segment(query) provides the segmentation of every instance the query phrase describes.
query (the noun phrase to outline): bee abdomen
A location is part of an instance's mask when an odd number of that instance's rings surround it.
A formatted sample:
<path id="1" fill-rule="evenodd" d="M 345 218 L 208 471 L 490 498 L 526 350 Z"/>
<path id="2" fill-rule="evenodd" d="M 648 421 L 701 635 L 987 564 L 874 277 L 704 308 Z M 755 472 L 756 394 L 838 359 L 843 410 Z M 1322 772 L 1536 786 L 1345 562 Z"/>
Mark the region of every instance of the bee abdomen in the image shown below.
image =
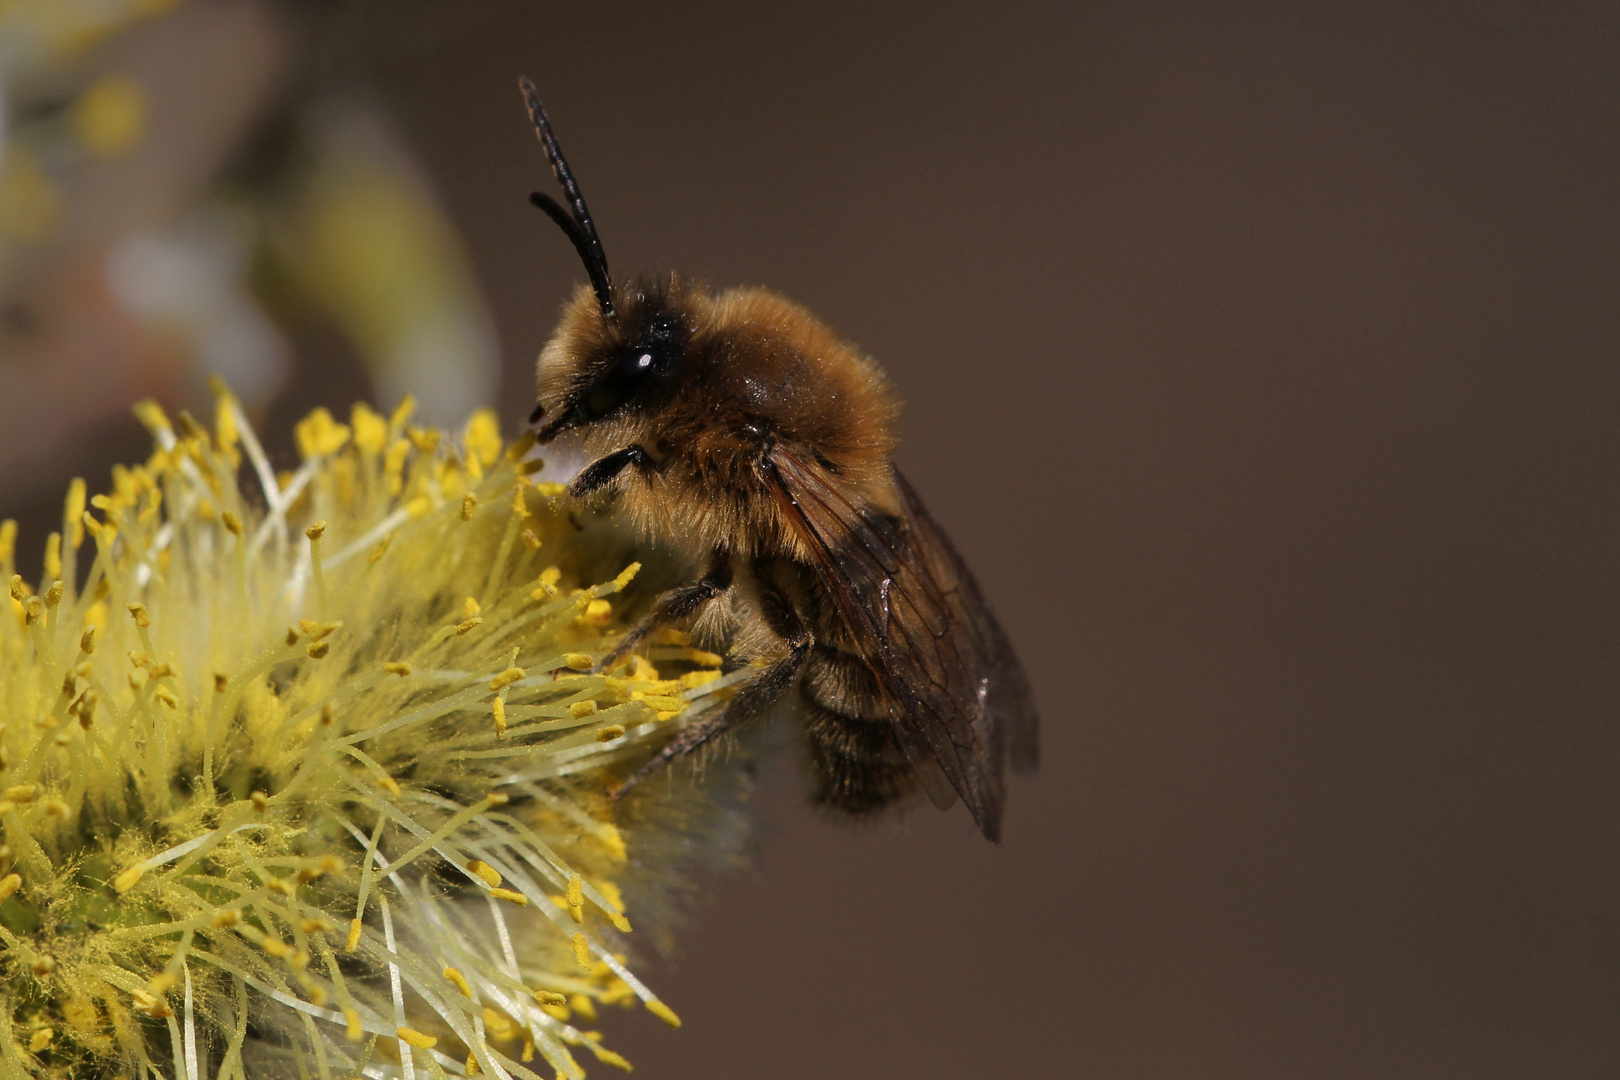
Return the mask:
<path id="1" fill-rule="evenodd" d="M 869 666 L 858 656 L 818 644 L 807 663 L 800 687 L 807 701 L 805 727 L 815 783 L 814 801 L 850 814 L 864 814 L 884 808 L 909 794 L 914 784 L 911 767 L 895 734 L 885 699 Z"/>

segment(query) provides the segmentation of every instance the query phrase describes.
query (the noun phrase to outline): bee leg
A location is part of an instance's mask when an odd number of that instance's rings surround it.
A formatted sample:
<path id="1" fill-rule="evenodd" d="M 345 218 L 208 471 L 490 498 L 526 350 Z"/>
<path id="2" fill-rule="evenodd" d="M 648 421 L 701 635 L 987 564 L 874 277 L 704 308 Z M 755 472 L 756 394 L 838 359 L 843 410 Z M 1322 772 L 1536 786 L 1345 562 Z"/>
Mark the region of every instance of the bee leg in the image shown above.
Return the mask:
<path id="1" fill-rule="evenodd" d="M 744 685 L 719 714 L 699 721 L 683 730 L 642 766 L 624 783 L 609 793 L 615 800 L 665 765 L 696 750 L 719 735 L 758 717 L 779 701 L 795 684 L 812 651 L 814 637 L 786 598 L 764 578 L 756 573 L 756 581 L 760 594 L 762 612 L 773 631 L 790 643 L 791 650 L 788 655 L 770 664 Z"/>
<path id="2" fill-rule="evenodd" d="M 602 457 L 583 468 L 568 485 L 568 493 L 575 498 L 582 498 L 609 484 L 626 468 L 633 465 L 640 469 L 647 470 L 654 467 L 653 459 L 639 445 L 630 445 Z"/>
<path id="3" fill-rule="evenodd" d="M 709 568 L 704 577 L 694 584 L 667 590 L 656 599 L 649 613 L 645 616 L 621 638 L 610 653 L 591 669 L 593 674 L 608 671 L 615 667 L 646 638 L 659 627 L 694 616 L 706 605 L 726 592 L 732 584 L 732 568 L 729 556 L 717 552 L 711 559 Z"/>
<path id="4" fill-rule="evenodd" d="M 794 684 L 810 652 L 811 642 L 807 639 L 795 645 L 789 655 L 766 667 L 737 693 L 721 712 L 687 727 L 644 764 L 626 781 L 610 792 L 610 798 L 617 799 L 661 768 L 701 747 L 716 737 L 757 717 L 774 705 Z"/>

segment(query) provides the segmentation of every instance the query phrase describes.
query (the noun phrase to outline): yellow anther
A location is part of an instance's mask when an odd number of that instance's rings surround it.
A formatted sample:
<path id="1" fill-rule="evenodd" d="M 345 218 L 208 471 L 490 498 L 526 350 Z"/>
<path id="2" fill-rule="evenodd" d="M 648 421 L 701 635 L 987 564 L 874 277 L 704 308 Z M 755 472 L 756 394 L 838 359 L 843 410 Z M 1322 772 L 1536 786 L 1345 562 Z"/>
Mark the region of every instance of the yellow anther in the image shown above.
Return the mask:
<path id="1" fill-rule="evenodd" d="M 368 564 L 374 564 L 380 560 L 390 547 L 392 540 L 392 533 L 382 539 L 368 556 Z"/>
<path id="2" fill-rule="evenodd" d="M 524 529 L 520 535 L 521 540 L 531 551 L 537 550 L 542 546 L 542 542 L 539 536 L 531 529 Z"/>
<path id="3" fill-rule="evenodd" d="M 641 568 L 640 562 L 633 562 L 624 569 L 614 580 L 614 585 L 621 590 L 627 586 L 637 574 Z"/>
<path id="4" fill-rule="evenodd" d="M 474 513 L 478 504 L 478 500 L 476 495 L 469 492 L 463 496 L 462 504 L 460 514 L 461 520 L 466 521 L 470 520 Z"/>
<path id="5" fill-rule="evenodd" d="M 46 608 L 55 608 L 60 602 L 64 592 L 64 583 L 60 580 L 55 580 L 49 588 L 43 599 Z"/>
<path id="6" fill-rule="evenodd" d="M 575 993 L 568 1000 L 570 1007 L 584 1022 L 595 1022 L 597 1018 L 597 1011 L 594 1003 L 587 995 Z"/>
<path id="7" fill-rule="evenodd" d="M 587 654 L 575 652 L 571 652 L 564 655 L 565 665 L 572 669 L 582 671 L 589 670 L 594 664 L 593 658 Z"/>
<path id="8" fill-rule="evenodd" d="M 215 691 L 219 693 L 223 693 L 227 690 L 229 683 L 229 677 L 223 673 L 216 672 L 213 675 L 213 680 Z"/>
<path id="9" fill-rule="evenodd" d="M 626 862 L 628 855 L 627 848 L 624 842 L 622 834 L 616 826 L 611 823 L 604 823 L 598 836 L 604 845 L 608 848 L 610 856 L 618 862 Z M 618 907 L 623 907 L 622 902 L 615 901 Z"/>
<path id="10" fill-rule="evenodd" d="M 40 789 L 36 784 L 13 785 L 6 789 L 0 797 L 7 801 L 19 804 L 31 803 L 38 797 Z"/>
<path id="11" fill-rule="evenodd" d="M 579 966 L 587 971 L 592 970 L 592 959 L 587 937 L 581 932 L 575 932 L 572 936 L 572 944 L 575 959 Z"/>
<path id="12" fill-rule="evenodd" d="M 285 636 L 286 645 L 290 647 L 296 645 L 300 636 L 300 631 L 295 627 L 289 627 Z"/>
<path id="13" fill-rule="evenodd" d="M 570 704 L 569 709 L 572 718 L 581 719 L 595 714 L 599 709 L 596 701 L 587 699 Z"/>
<path id="14" fill-rule="evenodd" d="M 363 1030 L 358 1012 L 351 1007 L 341 1010 L 346 1022 L 346 1029 L 345 1034 L 348 1041 L 358 1043 L 363 1037 Z M 353 952 L 352 947 L 349 951 Z"/>
<path id="15" fill-rule="evenodd" d="M 351 431 L 348 426 L 336 422 L 326 408 L 320 406 L 295 425 L 295 436 L 301 456 L 306 459 L 317 456 L 335 453 L 350 439 Z"/>
<path id="16" fill-rule="evenodd" d="M 582 616 L 583 620 L 592 625 L 602 627 L 609 625 L 612 620 L 612 606 L 610 601 L 603 599 L 595 599 L 588 602 Z"/>
<path id="17" fill-rule="evenodd" d="M 324 727 L 330 727 L 335 721 L 335 709 L 331 701 L 327 701 L 322 704 L 319 716 L 320 723 Z"/>
<path id="18" fill-rule="evenodd" d="M 25 605 L 25 623 L 30 625 L 43 619 L 45 607 L 39 597 L 30 597 Z"/>
<path id="19" fill-rule="evenodd" d="M 139 82 L 127 75 L 114 73 L 101 76 L 74 103 L 71 120 L 74 133 L 85 147 L 97 157 L 111 158 L 125 155 L 138 144 L 146 129 L 149 109 L 147 95 Z"/>
<path id="20" fill-rule="evenodd" d="M 0 879 L 0 904 L 18 892 L 22 883 L 19 873 L 13 872 Z"/>
<path id="21" fill-rule="evenodd" d="M 153 995 L 143 989 L 136 989 L 132 994 L 135 1006 L 151 1018 L 162 1019 L 173 1015 L 173 1011 L 164 999 Z"/>
<path id="22" fill-rule="evenodd" d="M 457 625 L 456 630 L 457 635 L 464 635 L 480 625 L 483 621 L 482 616 L 473 616 L 464 620 Z"/>
<path id="23" fill-rule="evenodd" d="M 160 686 L 154 690 L 154 697 L 159 701 L 172 710 L 177 709 L 179 702 L 178 698 L 173 691 L 166 687 Z"/>
<path id="24" fill-rule="evenodd" d="M 691 671 L 680 676 L 679 682 L 687 689 L 695 689 L 721 678 L 721 672 L 717 670 Z"/>
<path id="25" fill-rule="evenodd" d="M 576 873 L 571 875 L 567 883 L 566 898 L 567 906 L 576 923 L 583 923 L 583 884 L 581 876 Z"/>
<path id="26" fill-rule="evenodd" d="M 390 775 L 384 773 L 377 776 L 377 781 L 380 787 L 392 798 L 398 798 L 402 793 L 402 789 L 396 780 Z"/>
<path id="27" fill-rule="evenodd" d="M 283 878 L 273 877 L 265 881 L 266 891 L 287 897 L 292 897 L 295 893 L 294 884 Z"/>
<path id="28" fill-rule="evenodd" d="M 382 452 L 386 444 L 387 434 L 387 421 L 364 403 L 356 403 L 351 410 L 350 424 L 353 430 L 353 437 L 355 444 L 368 454 L 374 455 Z"/>
<path id="29" fill-rule="evenodd" d="M 178 981 L 177 977 L 171 972 L 163 971 L 151 977 L 147 982 L 147 989 L 154 994 L 163 994 L 176 985 Z"/>
<path id="30" fill-rule="evenodd" d="M 138 668 L 147 668 L 152 662 L 152 657 L 148 653 L 133 650 L 126 653 L 127 658 L 133 667 Z"/>
<path id="31" fill-rule="evenodd" d="M 308 539 L 313 542 L 319 541 L 323 537 L 328 525 L 326 521 L 322 520 L 309 525 L 305 530 L 305 534 Z"/>
<path id="32" fill-rule="evenodd" d="M 447 966 L 443 968 L 442 975 L 454 985 L 461 992 L 464 997 L 473 998 L 472 988 L 461 972 L 453 967 Z"/>
<path id="33" fill-rule="evenodd" d="M 225 509 L 220 516 L 220 520 L 229 533 L 240 538 L 243 533 L 243 526 L 239 517 L 233 512 Z"/>
<path id="34" fill-rule="evenodd" d="M 44 555 L 44 567 L 46 576 L 54 578 L 60 575 L 62 570 L 61 553 L 61 538 L 59 533 L 53 532 L 48 535 Z"/>
<path id="35" fill-rule="evenodd" d="M 440 439 L 440 432 L 436 430 L 418 428 L 413 426 L 406 429 L 405 434 L 407 438 L 419 453 L 426 455 L 434 453 L 438 446 Z"/>
<path id="36" fill-rule="evenodd" d="M 64 819 L 69 815 L 70 808 L 64 800 L 58 797 L 53 796 L 44 800 L 42 804 L 43 809 L 47 816 Z"/>
<path id="37" fill-rule="evenodd" d="M 503 879 L 500 873 L 486 862 L 474 858 L 466 864 L 467 871 L 475 875 L 492 887 L 497 887 L 501 885 Z"/>
<path id="38" fill-rule="evenodd" d="M 492 692 L 497 692 L 525 677 L 526 673 L 521 667 L 512 666 L 506 669 L 490 680 L 489 688 Z"/>
<path id="39" fill-rule="evenodd" d="M 587 1043 L 597 1058 L 604 1063 L 618 1068 L 628 1072 L 632 1070 L 632 1064 L 620 1054 L 601 1047 L 593 1041 Z"/>
<path id="40" fill-rule="evenodd" d="M 126 605 L 127 609 L 133 618 L 137 626 L 141 628 L 148 628 L 150 624 L 150 617 L 143 603 L 135 602 Z"/>
<path id="41" fill-rule="evenodd" d="M 10 580 L 10 594 L 12 599 L 20 603 L 26 600 L 30 594 L 26 585 L 20 575 L 14 574 Z"/>
<path id="42" fill-rule="evenodd" d="M 465 1075 L 470 1076 L 481 1074 L 482 1069 L 474 1053 L 469 1051 L 464 1064 L 464 1071 Z"/>
<path id="43" fill-rule="evenodd" d="M 325 641 L 321 641 L 309 645 L 306 651 L 309 657 L 313 659 L 321 659 L 327 656 L 330 651 L 330 643 Z"/>
<path id="44" fill-rule="evenodd" d="M 507 901 L 520 906 L 528 906 L 528 898 L 522 893 L 503 888 L 492 888 L 489 894 L 495 898 Z"/>
<path id="45" fill-rule="evenodd" d="M 610 742 L 622 737 L 625 733 L 625 728 L 621 725 L 614 724 L 605 726 L 596 733 L 596 740 L 600 743 Z"/>
<path id="46" fill-rule="evenodd" d="M 677 1014 L 665 1004 L 657 999 L 652 999 L 645 1002 L 647 1010 L 673 1028 L 681 1027 L 681 1021 Z"/>
<path id="47" fill-rule="evenodd" d="M 413 1047 L 426 1050 L 433 1047 L 437 1044 L 438 1038 L 408 1027 L 398 1027 L 395 1032 L 399 1038 Z"/>
<path id="48" fill-rule="evenodd" d="M 503 737 L 506 731 L 507 723 L 505 704 L 501 698 L 497 697 L 492 701 L 492 709 L 496 734 L 498 738 Z"/>
<path id="49" fill-rule="evenodd" d="M 384 664 L 384 670 L 389 673 L 401 676 L 409 676 L 412 672 L 412 667 L 410 663 L 403 661 L 391 661 Z"/>
<path id="50" fill-rule="evenodd" d="M 306 918 L 300 924 L 300 931 L 306 935 L 313 935 L 326 932 L 334 928 L 332 924 L 326 920 L 318 918 Z"/>
<path id="51" fill-rule="evenodd" d="M 89 625 L 82 633 L 80 639 L 80 650 L 87 655 L 94 653 L 96 645 L 97 627 L 94 625 Z"/>
<path id="52" fill-rule="evenodd" d="M 176 667 L 166 662 L 165 662 L 152 665 L 149 669 L 149 673 L 152 679 L 169 678 L 174 677 L 177 673 Z"/>
<path id="53" fill-rule="evenodd" d="M 628 934 L 632 932 L 632 927 L 630 922 L 627 917 L 623 913 L 611 911 L 607 913 L 610 921 L 619 932 Z"/>
<path id="54" fill-rule="evenodd" d="M 341 621 L 326 623 L 310 620 L 300 620 L 299 629 L 313 641 L 319 641 L 328 636 L 336 630 L 342 628 L 343 624 Z"/>
<path id="55" fill-rule="evenodd" d="M 172 433 L 172 427 L 160 405 L 153 399 L 148 398 L 137 402 L 132 409 L 138 420 L 154 435 L 160 435 L 164 433 Z"/>
<path id="56" fill-rule="evenodd" d="M 277 959 L 286 959 L 293 955 L 294 949 L 277 938 L 267 935 L 259 943 L 262 950 L 269 955 Z"/>
<path id="57" fill-rule="evenodd" d="M 47 1027 L 36 1030 L 29 1039 L 28 1048 L 31 1052 L 38 1053 L 49 1047 L 54 1038 L 55 1031 L 51 1028 Z"/>
<path id="58" fill-rule="evenodd" d="M 351 954 L 355 952 L 362 935 L 362 921 L 357 917 L 351 920 L 345 944 L 345 952 Z"/>
<path id="59" fill-rule="evenodd" d="M 685 708 L 687 703 L 681 699 L 658 695 L 649 695 L 640 699 L 642 703 L 658 712 L 666 712 L 679 711 Z"/>
<path id="60" fill-rule="evenodd" d="M 514 487 L 511 505 L 512 513 L 521 519 L 530 516 L 530 512 L 528 508 L 526 494 L 527 489 L 530 485 L 526 477 L 520 476 Z"/>
<path id="61" fill-rule="evenodd" d="M 249 800 L 255 811 L 262 814 L 269 809 L 269 798 L 266 792 L 259 790 L 255 790 L 249 795 Z"/>

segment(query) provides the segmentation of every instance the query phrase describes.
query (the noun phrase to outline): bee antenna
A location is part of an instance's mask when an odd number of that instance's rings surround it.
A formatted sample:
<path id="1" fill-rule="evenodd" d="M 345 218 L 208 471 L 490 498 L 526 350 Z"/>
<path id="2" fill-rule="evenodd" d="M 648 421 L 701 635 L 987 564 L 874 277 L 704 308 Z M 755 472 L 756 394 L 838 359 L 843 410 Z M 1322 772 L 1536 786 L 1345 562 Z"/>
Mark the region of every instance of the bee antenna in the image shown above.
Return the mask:
<path id="1" fill-rule="evenodd" d="M 617 320 L 610 293 L 610 278 L 605 254 L 582 194 L 563 155 L 535 86 L 527 77 L 519 77 L 519 83 L 530 117 L 557 181 L 567 197 L 572 211 L 566 210 L 548 195 L 537 192 L 531 194 L 530 201 L 555 221 L 569 237 L 585 266 L 604 316 L 609 322 Z"/>

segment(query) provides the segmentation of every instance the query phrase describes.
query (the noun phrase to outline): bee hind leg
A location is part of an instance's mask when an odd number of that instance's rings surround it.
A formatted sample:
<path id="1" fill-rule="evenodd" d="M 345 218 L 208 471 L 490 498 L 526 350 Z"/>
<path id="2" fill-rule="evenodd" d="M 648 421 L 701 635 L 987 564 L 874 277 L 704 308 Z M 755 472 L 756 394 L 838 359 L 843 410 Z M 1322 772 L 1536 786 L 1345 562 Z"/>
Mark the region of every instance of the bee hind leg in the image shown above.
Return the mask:
<path id="1" fill-rule="evenodd" d="M 717 552 L 710 560 L 710 566 L 704 577 L 694 584 L 667 590 L 655 600 L 651 610 L 619 639 L 611 651 L 591 669 L 592 673 L 608 672 L 617 666 L 649 636 L 659 628 L 695 615 L 711 602 L 721 596 L 731 587 L 733 575 L 729 557 Z"/>
<path id="2" fill-rule="evenodd" d="M 788 655 L 766 667 L 745 685 L 718 714 L 703 719 L 687 727 L 644 764 L 626 781 L 609 793 L 616 800 L 658 770 L 698 749 L 718 736 L 762 715 L 793 686 L 810 652 L 811 642 L 807 639 L 796 644 Z"/>

